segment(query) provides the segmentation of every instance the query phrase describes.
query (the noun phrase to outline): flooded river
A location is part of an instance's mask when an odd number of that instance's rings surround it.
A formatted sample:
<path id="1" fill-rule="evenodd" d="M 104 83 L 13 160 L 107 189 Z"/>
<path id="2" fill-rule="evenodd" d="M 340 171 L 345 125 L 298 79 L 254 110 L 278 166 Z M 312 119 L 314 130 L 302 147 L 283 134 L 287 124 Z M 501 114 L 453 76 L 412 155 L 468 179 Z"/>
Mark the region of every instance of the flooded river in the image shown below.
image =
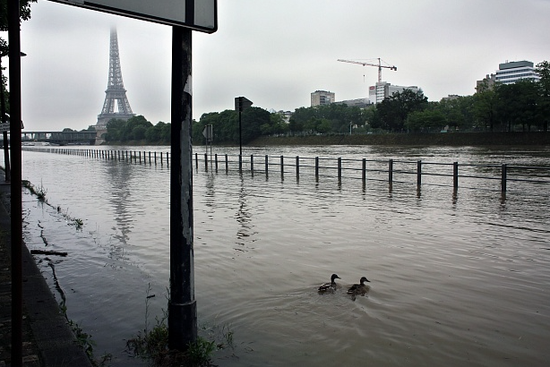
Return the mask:
<path id="1" fill-rule="evenodd" d="M 420 196 L 414 182 L 394 184 L 390 192 L 387 182 L 372 180 L 364 188 L 359 180 L 338 181 L 327 176 L 316 182 L 314 175 L 280 176 L 208 170 L 194 170 L 195 274 L 199 335 L 225 339 L 232 335 L 232 347 L 214 353 L 214 363 L 223 366 L 546 366 L 550 358 L 550 236 L 550 187 L 515 184 L 504 201 L 498 189 L 461 188 L 454 194 L 451 185 L 424 185 Z M 35 258 L 59 300 L 60 292 L 53 287 L 56 279 L 65 296 L 68 316 L 94 337 L 96 355 L 112 354 L 112 366 L 146 365 L 125 353 L 125 342 L 166 311 L 169 268 L 169 167 L 68 155 L 23 151 L 23 178 L 44 189 L 49 206 L 27 193 L 23 197 L 25 237 L 28 247 L 68 252 L 67 258 L 39 255 Z M 244 154 L 383 159 L 419 159 L 432 162 L 495 163 L 549 165 L 550 149 L 418 148 L 333 147 L 248 148 Z M 353 299 L 345 293 L 345 288 L 364 276 L 371 280 L 369 294 Z M 337 273 L 344 288 L 330 294 L 318 294 L 317 286 L 330 280 L 331 273 Z M 239 152 L 233 148 L 215 148 L 219 154 Z M 146 147 L 142 150 L 161 151 L 159 147 Z"/>

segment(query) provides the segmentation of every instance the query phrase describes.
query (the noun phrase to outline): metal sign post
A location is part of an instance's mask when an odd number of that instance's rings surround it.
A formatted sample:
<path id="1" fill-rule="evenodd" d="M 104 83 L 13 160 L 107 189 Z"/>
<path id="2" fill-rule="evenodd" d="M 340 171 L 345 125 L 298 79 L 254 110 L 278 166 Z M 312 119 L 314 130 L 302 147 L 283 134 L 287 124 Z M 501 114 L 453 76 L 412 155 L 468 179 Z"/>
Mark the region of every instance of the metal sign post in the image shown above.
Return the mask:
<path id="1" fill-rule="evenodd" d="M 197 322 L 195 292 L 194 288 L 193 209 L 192 168 L 192 99 L 191 90 L 192 52 L 192 30 L 173 26 L 172 61 L 171 153 L 172 162 L 170 175 L 171 179 L 170 222 L 170 295 L 168 320 L 169 334 L 169 345 L 171 349 L 185 350 L 190 342 L 195 342 L 197 335 Z"/>
<path id="2" fill-rule="evenodd" d="M 210 149 L 210 160 L 211 162 L 212 154 L 213 133 L 213 125 L 211 124 L 206 124 L 202 132 L 203 137 L 204 135 L 205 141 L 206 153 L 207 155 Z"/>
<path id="3" fill-rule="evenodd" d="M 242 166 L 242 112 L 253 105 L 253 102 L 247 99 L 246 97 L 241 96 L 235 98 L 235 110 L 238 111 L 239 129 L 239 145 L 240 149 L 239 158 L 239 169 L 241 172 Z"/>

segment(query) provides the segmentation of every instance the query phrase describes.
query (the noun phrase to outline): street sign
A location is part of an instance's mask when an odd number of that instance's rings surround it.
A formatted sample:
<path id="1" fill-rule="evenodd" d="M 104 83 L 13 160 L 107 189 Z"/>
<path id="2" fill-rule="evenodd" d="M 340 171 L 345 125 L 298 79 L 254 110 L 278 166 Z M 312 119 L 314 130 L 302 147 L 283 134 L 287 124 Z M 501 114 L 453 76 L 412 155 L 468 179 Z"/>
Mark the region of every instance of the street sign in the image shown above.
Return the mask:
<path id="1" fill-rule="evenodd" d="M 253 102 L 244 97 L 240 96 L 242 97 L 236 97 L 235 100 L 235 111 L 240 112 L 241 112 L 250 107 L 253 105 Z"/>
<path id="2" fill-rule="evenodd" d="M 213 125 L 211 124 L 206 124 L 202 132 L 203 136 L 205 137 L 208 143 L 212 142 L 213 140 Z"/>
<path id="3" fill-rule="evenodd" d="M 49 0 L 55 2 L 67 4 L 130 17 L 159 23 L 188 28 L 208 33 L 214 33 L 217 29 L 217 0 L 107 0 Z"/>
<path id="4" fill-rule="evenodd" d="M 10 123 L 8 122 L 6 123 L 0 123 L 0 132 L 6 132 L 10 131 Z"/>

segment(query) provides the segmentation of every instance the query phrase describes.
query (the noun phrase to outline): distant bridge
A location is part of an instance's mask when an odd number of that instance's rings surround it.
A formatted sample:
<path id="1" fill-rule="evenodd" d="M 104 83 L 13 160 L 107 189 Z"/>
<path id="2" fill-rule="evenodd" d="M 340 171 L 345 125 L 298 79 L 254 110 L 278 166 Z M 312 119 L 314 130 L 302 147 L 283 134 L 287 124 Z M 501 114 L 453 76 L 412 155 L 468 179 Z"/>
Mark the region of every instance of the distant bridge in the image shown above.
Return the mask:
<path id="1" fill-rule="evenodd" d="M 22 143 L 26 144 L 34 142 L 47 142 L 58 145 L 95 145 L 96 141 L 97 131 L 21 131 L 21 137 Z"/>

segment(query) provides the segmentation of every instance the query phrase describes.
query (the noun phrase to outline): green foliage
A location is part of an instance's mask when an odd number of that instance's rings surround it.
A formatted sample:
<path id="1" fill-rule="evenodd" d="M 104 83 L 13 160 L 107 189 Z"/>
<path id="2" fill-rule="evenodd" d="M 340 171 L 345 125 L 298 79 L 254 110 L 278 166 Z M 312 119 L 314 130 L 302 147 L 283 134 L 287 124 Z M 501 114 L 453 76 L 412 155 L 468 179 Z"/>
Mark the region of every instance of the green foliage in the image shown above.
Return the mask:
<path id="1" fill-rule="evenodd" d="M 282 133 L 284 130 L 284 122 L 281 118 L 275 117 L 266 110 L 256 107 L 250 107 L 242 112 L 241 119 L 241 128 L 239 132 L 239 117 L 238 112 L 231 110 L 226 110 L 220 113 L 211 113 L 203 114 L 198 122 L 193 123 L 193 140 L 195 144 L 204 143 L 205 139 L 202 133 L 206 125 L 210 124 L 213 126 L 214 142 L 221 144 L 238 144 L 241 137 L 242 143 L 246 144 L 259 137 L 266 134 Z"/>
<path id="2" fill-rule="evenodd" d="M 542 126 L 542 131 L 548 131 L 548 127 L 550 118 L 550 64 L 548 61 L 544 61 L 536 65 L 536 70 L 541 78 L 538 85 L 538 90 L 539 94 L 538 105 L 539 110 L 540 122 Z"/>
<path id="3" fill-rule="evenodd" d="M 7 8 L 8 0 L 0 0 L 0 31 L 8 31 L 8 17 Z M 23 21 L 29 20 L 31 17 L 31 8 L 30 10 L 31 3 L 38 1 L 36 0 L 20 0 L 20 20 Z"/>
<path id="4" fill-rule="evenodd" d="M 423 111 L 414 111 L 409 114 L 405 123 L 405 127 L 410 131 L 423 132 L 436 132 L 440 131 L 447 125 L 447 121 L 444 114 L 438 110 L 432 109 L 430 110 L 428 109 Z"/>
<path id="5" fill-rule="evenodd" d="M 8 15 L 7 8 L 8 0 L 0 0 L 0 32 L 8 31 Z M 20 0 L 20 21 L 25 21 L 31 19 L 31 8 L 30 10 L 31 3 L 38 1 L 36 0 Z M 1 70 L 2 76 L 0 80 L 0 87 L 2 90 L 2 94 L 1 94 L 4 98 L 5 103 L 6 113 L 9 113 L 9 93 L 6 87 L 7 82 L 7 78 L 4 74 L 4 68 L 2 65 Z M 8 54 L 8 44 L 6 40 L 2 37 L 0 37 L 0 58 Z"/>
<path id="6" fill-rule="evenodd" d="M 192 367 L 211 366 L 211 360 L 212 354 L 218 347 L 214 341 L 209 341 L 199 336 L 194 343 L 189 343 L 185 352 L 181 352 L 169 349 L 169 333 L 165 316 L 161 319 L 157 318 L 155 326 L 151 329 L 146 328 L 138 333 L 135 337 L 128 340 L 126 345 L 128 350 L 135 355 L 143 359 L 150 360 L 156 366 L 187 366 Z"/>
<path id="7" fill-rule="evenodd" d="M 374 127 L 379 127 L 391 132 L 399 132 L 404 130 L 406 121 L 410 113 L 417 111 L 422 111 L 427 108 L 428 104 L 427 100 L 422 91 L 414 92 L 411 90 L 407 89 L 402 92 L 398 92 L 387 98 L 377 105 L 377 110 L 378 118 L 377 123 Z"/>
<path id="8" fill-rule="evenodd" d="M 367 121 L 367 113 L 358 107 L 350 107 L 345 104 L 331 104 L 306 108 L 304 107 L 296 109 L 290 120 L 289 130 L 294 133 L 318 134 L 339 133 L 348 133 L 350 125 L 359 127 L 365 125 Z"/>
<path id="9" fill-rule="evenodd" d="M 199 336 L 194 343 L 190 343 L 186 352 L 189 366 L 206 366 L 210 365 L 211 354 L 216 350 L 216 346 L 214 341 L 208 341 L 200 337 Z"/>
<path id="10" fill-rule="evenodd" d="M 108 142 L 117 142 L 126 143 L 134 141 L 144 141 L 151 144 L 170 143 L 170 126 L 160 121 L 157 125 L 153 126 L 151 122 L 147 121 L 144 116 L 140 115 L 139 116 L 135 116 L 127 120 L 113 119 L 107 123 L 107 132 L 104 139 Z"/>

